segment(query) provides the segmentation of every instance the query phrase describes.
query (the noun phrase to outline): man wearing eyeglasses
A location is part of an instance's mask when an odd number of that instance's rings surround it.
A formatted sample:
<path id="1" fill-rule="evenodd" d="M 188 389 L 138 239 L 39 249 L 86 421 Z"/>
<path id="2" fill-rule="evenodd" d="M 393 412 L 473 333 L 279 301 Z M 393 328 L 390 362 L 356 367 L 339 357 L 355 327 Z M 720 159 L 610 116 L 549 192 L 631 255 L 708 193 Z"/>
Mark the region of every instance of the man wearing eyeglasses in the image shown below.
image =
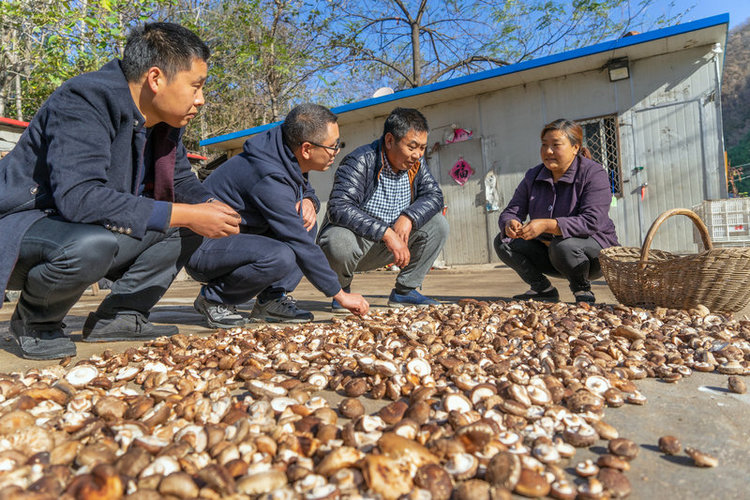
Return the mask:
<path id="1" fill-rule="evenodd" d="M 313 314 L 299 308 L 289 293 L 296 288 L 303 275 L 321 292 L 337 301 L 347 310 L 359 315 L 367 314 L 369 305 L 361 295 L 344 292 L 316 242 L 316 214 L 320 204 L 305 175 L 311 171 L 325 171 L 331 166 L 340 149 L 337 117 L 325 107 L 314 104 L 302 104 L 291 110 L 282 124 L 248 139 L 243 146 L 243 152 L 224 163 L 206 179 L 204 185 L 215 197 L 235 209 L 241 215 L 240 234 L 217 240 L 206 240 L 191 258 L 186 268 L 190 276 L 204 283 L 193 307 L 205 317 L 209 327 L 228 328 L 243 325 L 250 320 L 298 323 L 313 320 Z M 249 318 L 239 313 L 235 306 L 256 296 L 256 301 Z"/>
<path id="2" fill-rule="evenodd" d="M 354 272 L 376 269 L 393 262 L 401 269 L 389 297 L 388 305 L 393 307 L 414 306 L 421 307 L 438 304 L 434 299 L 425 296 L 417 291 L 448 237 L 448 222 L 441 213 L 443 206 L 442 191 L 423 159 L 429 130 L 425 117 L 417 109 L 395 108 L 386 120 L 382 137 L 370 144 L 359 147 L 343 159 L 335 174 L 335 178 L 319 240 L 320 244 L 345 291 L 349 291 Z M 335 312 L 342 312 L 344 308 L 334 297 L 331 308 Z"/>

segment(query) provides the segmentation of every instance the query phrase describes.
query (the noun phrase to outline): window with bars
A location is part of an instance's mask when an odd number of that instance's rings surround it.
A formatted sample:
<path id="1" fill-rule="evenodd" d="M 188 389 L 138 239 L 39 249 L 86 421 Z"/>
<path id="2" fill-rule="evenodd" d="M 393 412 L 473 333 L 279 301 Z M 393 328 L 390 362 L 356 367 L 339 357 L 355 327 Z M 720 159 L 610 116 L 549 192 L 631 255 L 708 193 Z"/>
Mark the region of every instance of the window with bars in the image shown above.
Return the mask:
<path id="1" fill-rule="evenodd" d="M 602 117 L 577 121 L 583 129 L 583 143 L 590 151 L 594 160 L 603 165 L 609 174 L 610 184 L 613 195 L 622 196 L 622 178 L 620 164 L 618 123 L 616 114 Z"/>

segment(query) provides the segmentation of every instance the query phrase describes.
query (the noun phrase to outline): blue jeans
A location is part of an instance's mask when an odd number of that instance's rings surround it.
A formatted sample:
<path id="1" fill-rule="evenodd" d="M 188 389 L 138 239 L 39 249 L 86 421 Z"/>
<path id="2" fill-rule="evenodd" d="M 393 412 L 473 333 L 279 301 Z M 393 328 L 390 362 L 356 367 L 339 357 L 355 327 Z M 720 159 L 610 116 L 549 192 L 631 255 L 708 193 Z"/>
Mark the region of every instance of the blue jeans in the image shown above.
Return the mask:
<path id="1" fill-rule="evenodd" d="M 23 237 L 18 260 L 11 275 L 8 288 L 21 290 L 16 312 L 27 326 L 44 326 L 59 327 L 64 317 L 88 286 L 104 277 L 113 281 L 110 293 L 99 306 L 98 313 L 103 316 L 111 316 L 119 312 L 137 312 L 147 317 L 150 310 L 164 294 L 181 268 L 203 239 L 188 229 L 173 228 L 164 233 L 149 230 L 141 240 L 124 234 L 114 233 L 98 225 L 65 222 L 49 216 L 34 223 Z"/>
<path id="2" fill-rule="evenodd" d="M 553 238 L 549 246 L 536 239 L 532 240 L 514 239 L 509 243 L 503 243 L 501 233 L 494 239 L 494 246 L 497 254 L 502 261 L 511 268 L 534 290 L 540 292 L 552 285 L 545 275 L 564 278 L 568 280 L 572 292 L 585 291 L 590 290 L 590 279 L 602 276 L 598 256 L 602 248 L 598 242 L 592 238 Z"/>

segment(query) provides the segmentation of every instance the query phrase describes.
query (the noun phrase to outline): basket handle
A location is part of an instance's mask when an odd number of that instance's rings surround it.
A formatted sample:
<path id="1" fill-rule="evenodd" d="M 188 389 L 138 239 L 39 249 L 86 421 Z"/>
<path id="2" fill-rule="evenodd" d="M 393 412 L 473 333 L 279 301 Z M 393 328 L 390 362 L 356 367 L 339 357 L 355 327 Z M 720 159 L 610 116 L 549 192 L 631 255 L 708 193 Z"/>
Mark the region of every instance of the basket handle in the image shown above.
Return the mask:
<path id="1" fill-rule="evenodd" d="M 703 221 L 698 217 L 696 213 L 691 210 L 682 208 L 675 208 L 666 211 L 659 216 L 653 223 L 649 229 L 643 244 L 639 264 L 639 269 L 643 270 L 647 263 L 651 244 L 657 230 L 666 219 L 675 215 L 684 215 L 690 218 L 700 233 L 705 250 L 712 250 L 713 247 L 709 233 L 707 228 Z"/>

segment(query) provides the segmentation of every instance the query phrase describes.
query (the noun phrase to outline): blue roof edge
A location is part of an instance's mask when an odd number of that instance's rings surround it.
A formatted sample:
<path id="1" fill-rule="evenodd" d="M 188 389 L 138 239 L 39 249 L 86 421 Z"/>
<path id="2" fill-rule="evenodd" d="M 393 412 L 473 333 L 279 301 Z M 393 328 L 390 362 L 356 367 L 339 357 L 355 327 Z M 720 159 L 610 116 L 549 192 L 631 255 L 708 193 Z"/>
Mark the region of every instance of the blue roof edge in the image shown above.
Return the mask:
<path id="1" fill-rule="evenodd" d="M 199 146 L 205 146 L 245 136 L 252 135 L 262 132 L 282 123 L 281 121 L 271 123 L 258 126 L 223 135 L 205 139 L 199 142 Z"/>
<path id="2" fill-rule="evenodd" d="M 371 98 L 331 108 L 332 112 L 338 114 L 368 107 L 404 98 L 430 93 L 435 91 L 458 86 L 557 63 L 586 56 L 618 49 L 723 24 L 729 24 L 729 14 L 725 13 L 690 22 L 613 40 L 535 59 L 521 62 L 414 88 L 406 89 L 388 95 L 375 98 Z M 241 137 L 257 134 L 281 123 L 275 122 L 199 141 L 201 146 L 206 146 Z"/>

